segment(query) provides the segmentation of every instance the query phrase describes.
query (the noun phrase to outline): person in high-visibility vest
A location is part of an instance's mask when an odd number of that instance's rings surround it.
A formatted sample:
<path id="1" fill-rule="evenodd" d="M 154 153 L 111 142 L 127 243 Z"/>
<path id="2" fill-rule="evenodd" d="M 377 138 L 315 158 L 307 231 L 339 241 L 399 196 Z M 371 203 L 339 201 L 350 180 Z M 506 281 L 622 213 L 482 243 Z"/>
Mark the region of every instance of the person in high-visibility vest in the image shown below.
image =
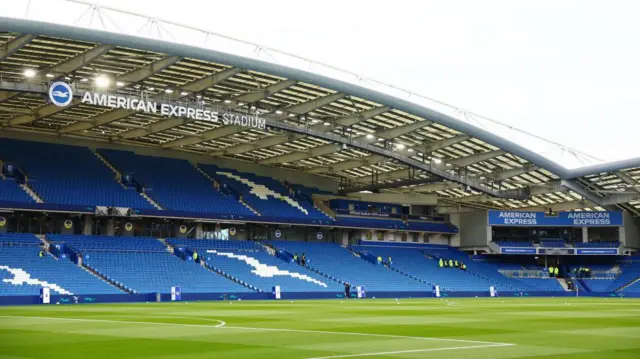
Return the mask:
<path id="1" fill-rule="evenodd" d="M 554 270 L 555 277 L 558 277 L 559 275 L 559 268 L 557 267 L 555 267 Z"/>
<path id="2" fill-rule="evenodd" d="M 459 264 L 457 260 L 455 262 L 454 260 L 454 265 L 457 269 L 459 266 Z"/>
<path id="3" fill-rule="evenodd" d="M 554 271 L 554 269 L 551 265 L 548 269 L 549 273 L 549 277 L 553 277 Z"/>
<path id="4" fill-rule="evenodd" d="M 449 267 L 453 267 L 453 260 L 450 259 L 449 262 Z"/>
<path id="5" fill-rule="evenodd" d="M 198 260 L 198 253 L 194 251 L 193 256 L 194 261 L 197 262 Z"/>
<path id="6" fill-rule="evenodd" d="M 444 264 L 442 258 L 440 258 L 439 263 L 439 267 L 442 268 L 443 268 Z"/>
<path id="7" fill-rule="evenodd" d="M 382 257 L 380 256 L 378 256 L 377 259 L 378 264 L 382 264 Z"/>

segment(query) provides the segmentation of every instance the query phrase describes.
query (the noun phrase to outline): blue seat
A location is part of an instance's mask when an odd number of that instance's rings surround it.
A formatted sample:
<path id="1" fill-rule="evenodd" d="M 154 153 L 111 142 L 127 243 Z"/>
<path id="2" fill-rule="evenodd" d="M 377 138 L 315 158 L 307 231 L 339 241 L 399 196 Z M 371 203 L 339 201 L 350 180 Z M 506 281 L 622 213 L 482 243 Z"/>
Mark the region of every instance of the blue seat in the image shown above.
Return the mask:
<path id="1" fill-rule="evenodd" d="M 153 208 L 135 190 L 123 188 L 116 180 L 114 173 L 95 156 L 88 148 L 39 142 L 25 141 L 0 138 L 0 158 L 7 162 L 15 163 L 17 168 L 21 170 L 27 175 L 29 186 L 47 203 L 71 205 L 106 206 L 111 206 L 137 208 Z M 18 201 L 34 202 L 29 198 L 17 196 Z"/>

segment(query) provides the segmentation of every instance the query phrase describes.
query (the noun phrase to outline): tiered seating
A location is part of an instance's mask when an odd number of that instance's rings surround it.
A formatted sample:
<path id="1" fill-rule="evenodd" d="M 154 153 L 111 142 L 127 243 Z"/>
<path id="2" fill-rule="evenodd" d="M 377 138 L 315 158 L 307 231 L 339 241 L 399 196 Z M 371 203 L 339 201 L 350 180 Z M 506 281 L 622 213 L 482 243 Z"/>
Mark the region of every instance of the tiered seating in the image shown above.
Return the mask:
<path id="1" fill-rule="evenodd" d="M 368 218 L 364 217 L 344 216 L 336 216 L 336 225 L 340 226 L 349 227 L 368 228 L 401 229 L 407 229 L 407 227 L 402 220 L 398 219 L 388 219 Z"/>
<path id="2" fill-rule="evenodd" d="M 617 248 L 621 245 L 619 241 L 592 241 L 591 242 L 583 243 L 581 242 L 574 245 L 578 248 Z"/>
<path id="3" fill-rule="evenodd" d="M 0 177 L 0 201 L 19 202 L 34 203 L 34 200 L 23 190 L 19 186 L 14 179 L 8 178 L 4 180 Z"/>
<path id="4" fill-rule="evenodd" d="M 180 286 L 184 293 L 225 292 L 247 292 L 249 289 L 216 274 L 191 261 L 184 261 L 166 251 L 162 243 L 153 238 L 131 237 L 51 236 L 47 236 L 55 243 L 64 243 L 81 252 L 83 256 L 83 263 L 108 278 L 122 284 L 137 293 L 167 293 L 172 286 Z"/>
<path id="5" fill-rule="evenodd" d="M 74 205 L 88 205 L 111 206 L 138 208 L 151 208 L 150 204 L 145 201 L 135 190 L 127 190 L 117 183 L 113 174 L 88 148 L 37 142 L 23 141 L 8 139 L 0 139 L 0 159 L 13 162 L 28 175 L 30 187 L 47 203 Z M 23 198 L 22 199 L 32 203 L 32 200 Z"/>
<path id="6" fill-rule="evenodd" d="M 0 295 L 38 295 L 41 287 L 46 286 L 50 287 L 52 295 L 61 294 L 123 294 L 123 292 L 101 280 L 73 263 L 67 259 L 56 259 L 48 255 L 44 257 L 39 257 L 40 246 L 36 245 L 19 245 L 5 246 L 0 242 Z M 26 241 L 26 236 L 22 240 Z M 33 237 L 38 242 L 40 241 Z"/>
<path id="7" fill-rule="evenodd" d="M 384 256 L 387 251 L 392 257 L 394 267 L 404 272 L 422 279 L 430 283 L 439 285 L 442 289 L 450 291 L 488 291 L 490 286 L 495 286 L 498 291 L 528 290 L 535 289 L 523 283 L 500 274 L 497 269 L 486 264 L 472 261 L 465 253 L 449 248 L 412 249 L 360 247 L 378 255 Z M 466 272 L 456 268 L 439 268 L 439 258 L 464 263 L 467 267 Z"/>
<path id="8" fill-rule="evenodd" d="M 275 256 L 269 255 L 260 244 L 250 241 L 228 240 L 169 239 L 168 243 L 178 247 L 185 247 L 197 251 L 200 255 L 205 257 L 207 264 L 226 273 L 236 279 L 264 291 L 269 291 L 278 284 L 283 292 L 302 292 L 341 291 L 340 285 L 309 270 L 294 263 L 287 262 Z"/>
<path id="9" fill-rule="evenodd" d="M 149 195 L 165 209 L 181 211 L 220 214 L 252 215 L 253 213 L 232 196 L 228 196 L 213 188 L 213 183 L 199 172 L 186 160 L 137 155 L 130 151 L 99 150 L 117 169 L 124 173 L 131 174 L 138 180 L 142 182 L 149 191 Z"/>
<path id="10" fill-rule="evenodd" d="M 71 246 L 72 248 L 81 252 L 94 251 L 131 251 L 162 252 L 166 251 L 165 246 L 157 240 L 151 237 L 127 237 L 105 236 L 87 236 L 65 235 L 47 235 L 47 237 L 53 244 L 65 244 Z"/>
<path id="11" fill-rule="evenodd" d="M 541 238 L 540 241 L 541 242 L 541 246 L 549 248 L 565 248 L 565 242 L 563 239 L 555 238 Z"/>
<path id="12" fill-rule="evenodd" d="M 277 248 L 291 253 L 306 254 L 308 261 L 308 266 L 325 274 L 356 286 L 363 285 L 367 291 L 430 291 L 431 289 L 428 285 L 379 265 L 373 264 L 357 257 L 346 249 L 336 244 L 327 243 L 271 241 L 270 243 Z"/>
<path id="13" fill-rule="evenodd" d="M 250 284 L 264 291 L 270 291 L 273 286 L 279 285 L 282 292 L 342 292 L 342 287 L 338 283 L 322 276 L 294 263 L 285 261 L 262 250 L 252 252 L 227 250 L 220 249 L 218 250 L 207 250 L 206 255 L 208 264 L 227 273 L 240 280 Z"/>
<path id="14" fill-rule="evenodd" d="M 17 245 L 39 245 L 43 243 L 40 240 L 32 234 L 28 233 L 0 233 L 0 246 Z"/>
<path id="15" fill-rule="evenodd" d="M 228 169 L 222 169 L 212 165 L 200 165 L 201 169 L 214 178 L 223 185 L 228 186 L 241 195 L 243 200 L 262 215 L 272 217 L 289 218 L 312 219 L 329 220 L 330 218 L 315 208 L 312 203 L 305 200 L 298 200 L 292 197 L 286 187 L 281 183 L 273 179 L 240 172 Z"/>
<path id="16" fill-rule="evenodd" d="M 495 240 L 493 241 L 499 245 L 499 246 L 514 247 L 533 247 L 533 243 L 530 241 L 526 241 L 506 240 Z"/>
<path id="17" fill-rule="evenodd" d="M 185 247 L 197 250 L 217 249 L 228 250 L 259 250 L 263 248 L 261 245 L 256 242 L 241 240 L 220 240 L 198 239 L 185 239 L 171 238 L 166 240 L 168 244 L 178 247 Z"/>

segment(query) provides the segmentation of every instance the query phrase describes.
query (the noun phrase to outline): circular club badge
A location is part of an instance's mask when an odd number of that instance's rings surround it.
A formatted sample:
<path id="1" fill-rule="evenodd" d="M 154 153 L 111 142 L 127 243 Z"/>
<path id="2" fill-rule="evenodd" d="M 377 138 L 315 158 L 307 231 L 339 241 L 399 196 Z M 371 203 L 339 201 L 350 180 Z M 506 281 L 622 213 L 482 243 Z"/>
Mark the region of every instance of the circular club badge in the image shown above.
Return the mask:
<path id="1" fill-rule="evenodd" d="M 318 240 L 322 240 L 323 238 L 323 233 L 321 232 L 317 232 L 316 236 Z"/>
<path id="2" fill-rule="evenodd" d="M 64 228 L 69 229 L 71 229 L 73 226 L 73 222 L 70 220 L 65 220 L 64 223 Z"/>
<path id="3" fill-rule="evenodd" d="M 73 98 L 73 92 L 71 88 L 67 83 L 63 82 L 54 82 L 49 89 L 49 98 L 53 104 L 60 107 L 64 107 L 70 104 Z"/>
<path id="4" fill-rule="evenodd" d="M 280 230 L 276 230 L 275 232 L 275 236 L 276 238 L 280 238 L 282 234 Z"/>

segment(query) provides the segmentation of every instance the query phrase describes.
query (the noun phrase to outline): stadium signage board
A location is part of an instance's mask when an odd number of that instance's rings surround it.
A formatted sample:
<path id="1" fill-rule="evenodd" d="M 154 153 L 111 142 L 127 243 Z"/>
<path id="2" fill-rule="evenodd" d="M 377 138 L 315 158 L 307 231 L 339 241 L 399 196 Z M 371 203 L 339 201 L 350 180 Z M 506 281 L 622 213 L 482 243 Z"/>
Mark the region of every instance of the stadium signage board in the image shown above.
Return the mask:
<path id="1" fill-rule="evenodd" d="M 616 248 L 590 248 L 588 249 L 577 249 L 577 254 L 582 255 L 618 255 L 620 251 Z"/>
<path id="2" fill-rule="evenodd" d="M 117 109 L 122 109 L 177 118 L 185 118 L 198 121 L 219 122 L 225 125 L 232 125 L 244 127 L 262 129 L 266 129 L 266 119 L 255 114 L 240 113 L 229 111 L 221 107 L 214 106 L 210 107 L 205 106 L 200 103 L 190 103 L 164 102 L 142 96 L 131 96 L 119 94 L 85 91 L 79 95 L 81 103 Z M 63 82 L 54 82 L 49 88 L 49 100 L 58 107 L 65 107 L 72 103 L 73 91 L 69 85 Z"/>
<path id="3" fill-rule="evenodd" d="M 508 247 L 506 248 L 501 248 L 500 250 L 501 254 L 536 254 L 536 249 L 534 248 L 522 248 L 512 247 Z"/>
<path id="4" fill-rule="evenodd" d="M 508 211 L 492 210 L 488 212 L 488 224 L 491 226 L 519 226 L 523 227 L 540 226 L 569 227 L 590 227 L 623 226 L 623 217 L 621 211 L 561 212 L 553 215 L 549 215 L 545 212 L 519 211 Z"/>

